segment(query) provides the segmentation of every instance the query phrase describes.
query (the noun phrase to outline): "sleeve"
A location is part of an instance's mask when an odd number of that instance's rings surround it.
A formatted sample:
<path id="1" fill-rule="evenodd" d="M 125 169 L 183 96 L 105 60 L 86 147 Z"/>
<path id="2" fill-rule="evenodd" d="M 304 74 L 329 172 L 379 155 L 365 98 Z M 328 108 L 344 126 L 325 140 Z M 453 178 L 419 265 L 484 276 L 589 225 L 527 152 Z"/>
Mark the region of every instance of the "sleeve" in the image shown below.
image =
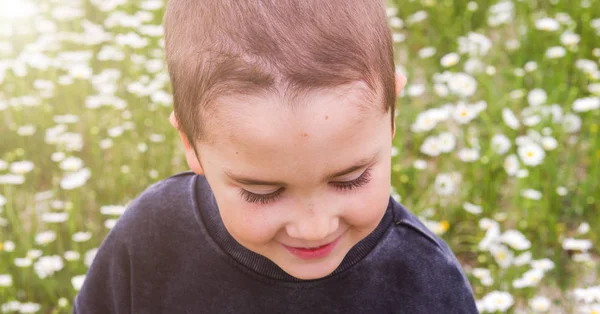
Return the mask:
<path id="1" fill-rule="evenodd" d="M 436 270 L 433 281 L 430 278 L 430 291 L 433 299 L 437 299 L 437 301 L 443 308 L 436 312 L 463 314 L 468 313 L 478 314 L 479 312 L 477 308 L 471 284 L 456 256 L 446 242 L 430 230 L 413 214 L 409 212 L 407 219 L 401 220 L 401 224 L 410 228 L 419 233 L 435 245 L 436 251 L 430 258 L 433 259 L 434 266 Z"/>
<path id="2" fill-rule="evenodd" d="M 73 313 L 89 314 L 98 313 L 106 314 L 115 313 L 131 313 L 131 309 L 130 260 L 130 252 L 123 240 L 125 235 L 120 232 L 121 224 L 117 223 L 117 225 L 113 228 L 100 246 L 96 255 L 87 273 L 81 288 L 73 303 Z"/>
<path id="3" fill-rule="evenodd" d="M 473 292 L 472 287 L 459 262 L 455 255 L 444 240 L 443 241 L 440 237 L 439 242 L 445 255 L 449 259 L 447 264 L 449 268 L 445 275 L 448 283 L 448 286 L 442 288 L 443 293 L 448 312 L 446 313 L 469 313 L 478 314 L 479 312 L 477 308 Z"/>

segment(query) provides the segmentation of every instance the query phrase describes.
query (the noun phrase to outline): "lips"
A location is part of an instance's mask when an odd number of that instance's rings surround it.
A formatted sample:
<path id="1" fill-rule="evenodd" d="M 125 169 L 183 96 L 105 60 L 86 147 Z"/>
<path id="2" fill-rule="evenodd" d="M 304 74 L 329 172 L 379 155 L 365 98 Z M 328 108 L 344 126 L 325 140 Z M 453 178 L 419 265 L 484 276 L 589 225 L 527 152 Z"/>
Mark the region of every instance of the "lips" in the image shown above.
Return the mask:
<path id="1" fill-rule="evenodd" d="M 296 249 L 308 249 L 306 250 L 313 249 L 317 249 L 323 247 L 332 243 L 334 241 L 327 243 L 322 245 L 306 247 L 302 246 L 295 247 L 293 246 L 289 246 Z"/>
<path id="2" fill-rule="evenodd" d="M 307 260 L 323 258 L 329 255 L 334 249 L 341 238 L 340 235 L 336 240 L 321 246 L 309 248 L 297 247 L 292 247 L 283 245 L 291 254 L 298 258 Z"/>

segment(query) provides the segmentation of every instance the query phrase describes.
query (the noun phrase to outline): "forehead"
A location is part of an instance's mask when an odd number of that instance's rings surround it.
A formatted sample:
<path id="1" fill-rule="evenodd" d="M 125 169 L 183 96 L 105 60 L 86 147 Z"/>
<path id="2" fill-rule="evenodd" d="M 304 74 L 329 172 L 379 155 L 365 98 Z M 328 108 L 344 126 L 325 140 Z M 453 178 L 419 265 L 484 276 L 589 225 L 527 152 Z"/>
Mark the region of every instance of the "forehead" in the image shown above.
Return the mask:
<path id="1" fill-rule="evenodd" d="M 245 132 L 252 131 L 260 132 L 265 135 L 275 132 L 279 132 L 283 128 L 309 135 L 310 131 L 315 131 L 322 127 L 339 128 L 358 126 L 368 119 L 384 114 L 383 100 L 363 82 L 355 82 L 333 88 L 313 90 L 306 93 L 283 96 L 274 93 L 259 95 L 235 95 L 219 97 L 213 118 L 218 126 L 217 133 L 220 139 L 226 138 L 230 140 Z"/>

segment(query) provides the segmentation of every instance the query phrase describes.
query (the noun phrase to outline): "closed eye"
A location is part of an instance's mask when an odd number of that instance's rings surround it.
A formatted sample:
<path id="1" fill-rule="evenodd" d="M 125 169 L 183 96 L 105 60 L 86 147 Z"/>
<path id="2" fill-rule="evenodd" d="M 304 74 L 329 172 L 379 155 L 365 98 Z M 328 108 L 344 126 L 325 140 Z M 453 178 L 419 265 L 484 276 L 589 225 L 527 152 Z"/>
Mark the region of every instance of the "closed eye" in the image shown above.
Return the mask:
<path id="1" fill-rule="evenodd" d="M 281 196 L 285 189 L 281 188 L 276 191 L 268 194 L 258 194 L 250 192 L 244 189 L 240 189 L 240 195 L 246 202 L 251 203 L 259 203 L 263 205 L 273 202 Z M 345 181 L 331 182 L 332 185 L 337 189 L 341 191 L 349 191 L 363 186 L 370 182 L 371 178 L 371 168 L 368 168 L 362 173 L 360 177 L 350 181 Z"/>

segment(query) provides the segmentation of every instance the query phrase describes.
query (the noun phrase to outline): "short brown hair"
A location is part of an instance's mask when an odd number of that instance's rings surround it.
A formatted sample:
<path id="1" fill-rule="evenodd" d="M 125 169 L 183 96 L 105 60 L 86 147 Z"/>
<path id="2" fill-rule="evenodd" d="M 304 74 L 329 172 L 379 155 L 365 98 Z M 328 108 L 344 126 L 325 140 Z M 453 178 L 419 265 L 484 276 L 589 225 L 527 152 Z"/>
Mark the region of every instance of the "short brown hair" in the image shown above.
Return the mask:
<path id="1" fill-rule="evenodd" d="M 395 71 L 392 40 L 383 1 L 376 0 L 169 0 L 164 17 L 166 60 L 172 84 L 175 116 L 179 122 L 179 128 L 186 134 L 194 148 L 195 140 L 208 140 L 205 125 L 197 122 L 207 122 L 215 111 L 214 104 L 218 97 L 226 95 L 263 95 L 284 90 L 289 99 L 295 100 L 311 90 L 335 87 L 358 81 L 364 81 L 371 91 L 369 97 L 375 96 L 378 89 L 383 91 L 383 112 L 391 111 L 393 125 L 395 104 Z"/>

